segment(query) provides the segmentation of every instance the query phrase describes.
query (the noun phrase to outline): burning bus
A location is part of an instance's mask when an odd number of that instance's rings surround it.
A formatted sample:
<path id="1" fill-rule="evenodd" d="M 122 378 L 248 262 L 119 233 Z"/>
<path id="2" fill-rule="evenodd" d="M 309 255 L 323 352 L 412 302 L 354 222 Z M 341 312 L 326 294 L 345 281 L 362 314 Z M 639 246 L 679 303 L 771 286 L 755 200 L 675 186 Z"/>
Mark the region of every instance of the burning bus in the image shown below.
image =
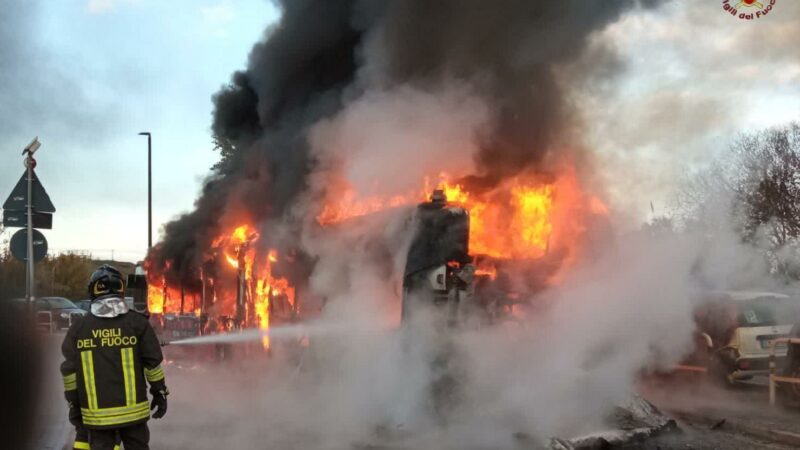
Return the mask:
<path id="1" fill-rule="evenodd" d="M 448 311 L 450 324 L 469 319 L 485 325 L 513 318 L 531 307 L 534 297 L 542 290 L 559 282 L 561 273 L 582 253 L 588 253 L 588 234 L 602 232 L 607 216 L 607 209 L 600 200 L 582 191 L 572 173 L 568 171 L 552 181 L 550 176 L 518 177 L 489 192 L 471 193 L 459 184 L 442 183 L 427 202 L 420 203 L 414 214 L 414 235 L 408 251 L 403 279 L 402 317 L 407 318 L 412 312 L 414 302 L 421 301 L 442 306 Z"/>
<path id="2" fill-rule="evenodd" d="M 147 263 L 147 295 L 148 309 L 162 329 L 169 328 L 168 324 L 186 322 L 181 317 L 196 316 L 200 322 L 197 333 L 213 333 L 252 328 L 267 330 L 273 317 L 282 322 L 294 321 L 299 310 L 295 289 L 286 278 L 273 276 L 273 268 L 279 257 L 276 249 L 270 249 L 259 259 L 258 244 L 261 235 L 249 225 L 240 225 L 227 234 L 221 235 L 213 241 L 207 258 L 198 270 L 198 279 L 188 287 L 182 283 L 175 287 L 168 282 L 169 265 L 156 268 L 151 258 Z M 263 342 L 264 348 L 269 348 L 269 338 L 265 337 Z"/>
<path id="3" fill-rule="evenodd" d="M 582 190 L 574 173 L 568 169 L 558 176 L 533 175 L 516 177 L 491 190 L 470 190 L 460 183 L 451 183 L 445 177 L 432 187 L 425 179 L 421 189 L 398 196 L 360 199 L 349 194 L 328 198 L 314 220 L 313 227 L 328 240 L 340 240 L 348 228 L 356 228 L 359 222 L 387 211 L 398 211 L 407 224 L 402 233 L 412 236 L 405 251 L 405 265 L 400 279 L 399 320 L 408 320 L 417 302 L 430 303 L 448 310 L 450 324 L 470 319 L 486 324 L 512 319 L 530 305 L 535 294 L 559 281 L 559 276 L 584 249 L 584 242 L 588 232 L 607 219 L 607 210 L 601 201 Z M 193 315 L 200 320 L 203 334 L 253 328 L 267 330 L 276 324 L 284 324 L 314 317 L 327 300 L 324 294 L 316 293 L 308 285 L 317 260 L 299 245 L 299 240 L 275 238 L 279 233 L 264 222 L 258 225 L 247 219 L 217 233 L 193 261 L 163 258 L 163 247 L 155 247 L 146 261 L 148 309 L 158 321 L 165 317 Z M 263 337 L 263 347 L 270 348 L 270 337 Z"/>

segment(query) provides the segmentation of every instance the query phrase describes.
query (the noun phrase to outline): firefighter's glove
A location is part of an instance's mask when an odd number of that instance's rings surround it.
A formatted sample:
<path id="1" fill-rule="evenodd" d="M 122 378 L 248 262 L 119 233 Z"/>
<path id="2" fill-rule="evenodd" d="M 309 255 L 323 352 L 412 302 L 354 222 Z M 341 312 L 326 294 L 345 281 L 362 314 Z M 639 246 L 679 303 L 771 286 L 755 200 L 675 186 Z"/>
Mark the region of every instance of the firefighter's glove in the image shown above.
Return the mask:
<path id="1" fill-rule="evenodd" d="M 82 417 L 79 405 L 69 402 L 69 411 L 68 415 L 69 421 L 75 428 L 84 426 L 82 422 Z"/>
<path id="2" fill-rule="evenodd" d="M 68 405 L 69 410 L 68 415 L 69 422 L 76 427 L 83 427 L 82 418 L 77 391 L 73 390 L 74 391 L 66 391 L 65 395 Z"/>
<path id="3" fill-rule="evenodd" d="M 152 414 L 152 418 L 157 419 L 163 418 L 166 413 L 167 409 L 167 397 L 169 393 L 168 389 L 164 385 L 164 387 L 157 390 L 154 389 L 150 391 L 153 396 L 150 409 L 155 410 Z"/>

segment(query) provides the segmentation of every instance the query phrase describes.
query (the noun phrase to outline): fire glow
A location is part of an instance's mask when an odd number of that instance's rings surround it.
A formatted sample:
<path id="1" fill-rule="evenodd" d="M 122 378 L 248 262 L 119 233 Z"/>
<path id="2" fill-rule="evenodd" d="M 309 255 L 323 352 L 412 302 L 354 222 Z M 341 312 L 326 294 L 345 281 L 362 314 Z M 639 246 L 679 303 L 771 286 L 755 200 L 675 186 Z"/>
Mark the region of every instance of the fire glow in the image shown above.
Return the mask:
<path id="1" fill-rule="evenodd" d="M 574 252 L 582 234 L 587 229 L 584 221 L 587 215 L 607 215 L 608 211 L 604 203 L 596 197 L 586 194 L 581 188 L 574 170 L 567 167 L 561 174 L 543 181 L 543 177 L 520 175 L 507 180 L 491 190 L 483 192 L 471 192 L 461 184 L 450 182 L 447 174 L 440 174 L 438 183 L 432 186 L 428 179 L 420 191 L 384 198 L 370 197 L 359 200 L 354 191 L 348 191 L 333 201 L 327 202 L 316 220 L 324 226 L 345 221 L 349 219 L 401 206 L 409 206 L 427 200 L 434 187 L 443 190 L 450 205 L 462 207 L 470 213 L 469 249 L 471 254 L 500 259 L 522 259 L 527 260 L 541 258 L 555 248 Z"/>
<path id="2" fill-rule="evenodd" d="M 513 296 L 518 294 L 508 281 L 510 272 L 535 288 L 557 283 L 565 269 L 578 259 L 582 249 L 583 235 L 591 228 L 590 221 L 596 217 L 609 215 L 604 202 L 583 190 L 573 167 L 565 166 L 555 174 L 525 173 L 503 180 L 487 189 L 468 188 L 467 183 L 453 181 L 447 174 L 440 174 L 433 183 L 428 179 L 420 180 L 420 189 L 400 195 L 359 195 L 354 190 L 336 191 L 340 186 L 329 185 L 328 198 L 321 205 L 315 221 L 322 227 L 347 227 L 350 220 L 400 207 L 408 208 L 429 200 L 433 189 L 441 189 L 446 196 L 448 206 L 462 208 L 469 214 L 469 254 L 474 258 L 475 274 L 485 280 L 495 281 Z M 201 262 L 192 261 L 192 270 L 171 270 L 176 262 L 169 259 L 160 267 L 146 264 L 149 286 L 149 310 L 155 314 L 193 313 L 208 319 L 207 332 L 228 331 L 245 328 L 268 330 L 274 324 L 298 318 L 300 313 L 296 296 L 296 287 L 286 278 L 276 275 L 275 267 L 290 271 L 297 258 L 294 253 L 281 254 L 266 241 L 250 221 L 227 217 L 224 222 L 231 224 L 208 240 L 208 247 L 201 252 Z M 270 348 L 269 336 L 263 338 L 263 348 Z M 169 278 L 170 274 L 185 273 L 181 279 Z M 181 281 L 188 287 L 181 289 Z"/>
<path id="3" fill-rule="evenodd" d="M 229 279 L 227 283 L 223 283 L 210 277 L 202 281 L 211 292 L 211 305 L 216 315 L 233 317 L 241 328 L 258 328 L 265 331 L 269 329 L 274 300 L 284 300 L 290 310 L 295 310 L 295 289 L 286 278 L 273 276 L 273 265 L 280 260 L 276 249 L 259 252 L 256 243 L 261 237 L 249 224 L 242 224 L 231 231 L 220 235 L 213 242 L 208 252 L 212 261 L 216 261 L 217 267 L 227 267 L 217 276 Z M 148 270 L 148 306 L 151 313 L 159 314 L 184 312 L 183 303 L 176 300 L 176 290 L 167 286 L 163 276 L 158 276 L 154 270 Z M 196 314 L 202 314 L 202 308 L 197 307 L 196 294 L 193 294 L 192 310 Z M 264 336 L 263 345 L 266 350 L 270 347 L 269 336 Z M 229 282 L 235 279 L 236 283 Z"/>

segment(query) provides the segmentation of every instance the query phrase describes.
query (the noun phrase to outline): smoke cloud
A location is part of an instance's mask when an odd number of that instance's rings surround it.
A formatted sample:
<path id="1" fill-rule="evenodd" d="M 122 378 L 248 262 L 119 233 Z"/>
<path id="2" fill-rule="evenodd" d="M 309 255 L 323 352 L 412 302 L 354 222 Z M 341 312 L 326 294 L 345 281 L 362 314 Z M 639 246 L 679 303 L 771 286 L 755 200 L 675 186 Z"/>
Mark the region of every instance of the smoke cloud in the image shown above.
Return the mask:
<path id="1" fill-rule="evenodd" d="M 711 164 L 737 134 L 782 125 L 797 118 L 797 104 L 800 97 L 800 54 L 796 42 L 800 31 L 795 25 L 800 14 L 800 3 L 778 1 L 776 12 L 754 24 L 725 13 L 720 2 L 705 2 L 689 5 L 679 2 L 669 2 L 652 13 L 626 15 L 591 40 L 615 49 L 623 69 L 611 83 L 590 83 L 573 96 L 585 122 L 585 138 L 596 157 L 596 167 L 612 202 L 618 209 L 634 213 L 638 221 L 649 216 L 651 201 L 660 215 L 675 204 L 676 189 L 688 171 L 697 171 Z M 703 43 L 698 43 L 696 36 L 705 36 Z"/>
<path id="2" fill-rule="evenodd" d="M 691 351 L 693 298 L 702 290 L 737 286 L 734 281 L 746 271 L 748 286 L 766 280 L 766 268 L 755 264 L 761 257 L 721 235 L 716 240 L 693 234 L 637 232 L 609 244 L 595 260 L 582 262 L 560 285 L 542 293 L 518 320 L 500 327 L 444 333 L 435 315 L 414 315 L 417 320 L 404 330 L 395 327 L 398 279 L 390 276 L 402 267 L 403 244 L 396 239 L 408 234 L 400 214 L 346 228 L 333 239 L 315 239 L 317 253 L 324 256 L 315 270 L 313 286 L 333 296 L 318 323 L 306 325 L 308 347 L 274 336 L 272 360 L 242 357 L 236 362 L 204 369 L 172 366 L 167 377 L 173 388 L 170 420 L 153 422 L 154 445 L 164 449 L 238 447 L 325 449 L 383 447 L 459 449 L 533 448 L 553 437 L 570 437 L 610 429 L 608 415 L 629 397 L 636 375 L 644 368 L 670 367 Z M 376 251 L 375 241 L 382 239 L 389 251 Z"/>
<path id="3" fill-rule="evenodd" d="M 625 401 L 639 369 L 670 366 L 691 351 L 693 297 L 702 290 L 737 286 L 731 282 L 765 283 L 766 272 L 755 253 L 736 244 L 729 234 L 719 234 L 716 241 L 692 234 L 637 232 L 608 242 L 589 259 L 578 263 L 560 284 L 538 295 L 521 321 L 489 330 L 470 330 L 443 337 L 435 317 L 425 315 L 408 330 L 396 330 L 402 269 L 412 233 L 408 210 L 402 208 L 323 230 L 312 222 L 322 201 L 347 186 L 361 196 L 400 194 L 419 187 L 421 179 L 447 169 L 473 189 L 489 189 L 507 178 L 529 170 L 547 171 L 565 158 L 589 165 L 573 135 L 580 123 L 559 73 L 571 64 L 589 71 L 587 57 L 597 62 L 598 72 L 580 74 L 591 82 L 600 82 L 620 68 L 607 48 L 587 55 L 592 38 L 635 6 L 654 7 L 661 2 L 538 2 L 507 0 L 498 2 L 460 1 L 322 2 L 282 1 L 283 18 L 253 50 L 247 70 L 234 75 L 232 83 L 215 96 L 214 132 L 226 142 L 226 157 L 210 178 L 194 212 L 166 226 L 166 238 L 155 256 L 172 263 L 176 279 L 189 279 L 209 241 L 243 215 L 261 227 L 271 246 L 292 240 L 313 262 L 308 282 L 310 295 L 326 300 L 320 321 L 342 332 L 310 337 L 309 347 L 277 349 L 270 363 L 242 362 L 237 374 L 228 365 L 191 381 L 178 374 L 180 382 L 211 394 L 200 400 L 176 394 L 176 415 L 185 410 L 191 422 L 173 424 L 162 448 L 249 446 L 320 449 L 402 443 L 412 448 L 514 448 L 521 433 L 543 444 L 552 436 L 572 436 L 609 427 L 606 418 L 614 406 Z M 182 436 L 180 429 L 197 430 L 199 419 L 217 432 Z M 188 415 L 199 403 L 214 413 Z"/>
<path id="4" fill-rule="evenodd" d="M 340 180 L 360 196 L 388 196 L 420 190 L 420 180 L 445 172 L 456 175 L 475 172 L 474 156 L 479 153 L 482 131 L 489 129 L 491 120 L 488 106 L 466 86 L 448 86 L 434 93 L 403 85 L 388 91 L 370 91 L 349 105 L 344 111 L 332 118 L 321 121 L 311 130 L 310 139 L 318 170 L 309 178 L 311 187 L 323 194 L 330 189 L 331 180 Z"/>
<path id="5" fill-rule="evenodd" d="M 346 165 L 346 181 L 361 190 L 367 185 L 382 191 L 421 183 L 420 173 L 435 177 L 442 159 L 459 172 L 454 174 L 474 192 L 493 187 L 504 179 L 530 169 L 544 169 L 575 152 L 576 145 L 569 145 L 576 121 L 557 74 L 559 67 L 575 62 L 585 51 L 590 37 L 635 6 L 655 7 L 658 1 L 617 0 L 589 5 L 584 2 L 536 2 L 509 0 L 488 4 L 478 1 L 429 2 L 408 0 L 382 1 L 300 1 L 278 1 L 283 13 L 280 22 L 266 31 L 264 40 L 252 48 L 247 69 L 234 75 L 230 84 L 216 94 L 213 129 L 222 144 L 224 158 L 209 179 L 194 211 L 167 225 L 163 246 L 150 257 L 161 262 L 172 261 L 170 279 L 193 280 L 204 250 L 230 215 L 244 215 L 256 223 L 298 221 L 291 213 L 299 199 L 319 198 L 327 197 L 320 175 L 334 164 Z M 393 176 L 376 188 L 363 169 L 367 167 L 378 175 L 402 169 L 412 160 L 409 176 Z M 372 115 L 363 126 L 362 137 L 352 134 L 363 114 Z M 438 145 L 448 132 L 459 133 L 448 146 Z M 438 130 L 420 143 L 421 131 Z M 381 143 L 382 128 L 392 128 Z M 402 157 L 384 158 L 389 151 Z M 328 180 L 335 187 L 343 180 Z M 409 140 L 395 139 L 405 134 Z"/>

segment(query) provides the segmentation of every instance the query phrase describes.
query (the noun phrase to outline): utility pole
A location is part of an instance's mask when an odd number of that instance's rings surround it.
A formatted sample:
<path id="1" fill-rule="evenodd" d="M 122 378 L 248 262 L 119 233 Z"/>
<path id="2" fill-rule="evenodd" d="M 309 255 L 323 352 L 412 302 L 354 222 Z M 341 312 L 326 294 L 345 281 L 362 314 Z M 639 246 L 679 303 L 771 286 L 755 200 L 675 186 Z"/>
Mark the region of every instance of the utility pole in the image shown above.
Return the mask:
<path id="1" fill-rule="evenodd" d="M 32 312 L 35 298 L 35 276 L 33 247 L 33 170 L 36 164 L 33 155 L 41 145 L 36 137 L 23 151 L 22 155 L 26 155 L 24 163 L 27 170 L 27 203 L 26 207 L 27 219 L 27 256 L 26 261 L 27 265 L 26 276 L 26 298 Z"/>
<path id="2" fill-rule="evenodd" d="M 148 251 L 152 246 L 152 162 L 151 139 L 151 132 L 140 132 L 139 135 L 147 136 L 148 142 Z"/>
<path id="3" fill-rule="evenodd" d="M 138 135 L 147 136 L 148 148 L 148 158 L 147 162 L 148 166 L 148 222 L 147 228 L 148 242 L 148 253 L 152 246 L 152 166 L 152 137 L 150 132 L 140 132 Z M 144 311 L 149 316 L 148 308 L 149 302 L 149 295 L 147 285 L 146 273 L 145 272 L 144 295 Z M 167 291 L 165 283 L 163 300 L 165 307 L 167 300 Z"/>
<path id="4" fill-rule="evenodd" d="M 26 276 L 26 297 L 30 305 L 33 305 L 35 290 L 35 271 L 33 259 L 33 222 L 32 199 L 32 172 L 33 158 L 28 154 L 25 160 L 25 166 L 27 169 L 27 204 L 26 208 L 27 222 L 27 256 L 26 261 L 27 265 Z"/>

